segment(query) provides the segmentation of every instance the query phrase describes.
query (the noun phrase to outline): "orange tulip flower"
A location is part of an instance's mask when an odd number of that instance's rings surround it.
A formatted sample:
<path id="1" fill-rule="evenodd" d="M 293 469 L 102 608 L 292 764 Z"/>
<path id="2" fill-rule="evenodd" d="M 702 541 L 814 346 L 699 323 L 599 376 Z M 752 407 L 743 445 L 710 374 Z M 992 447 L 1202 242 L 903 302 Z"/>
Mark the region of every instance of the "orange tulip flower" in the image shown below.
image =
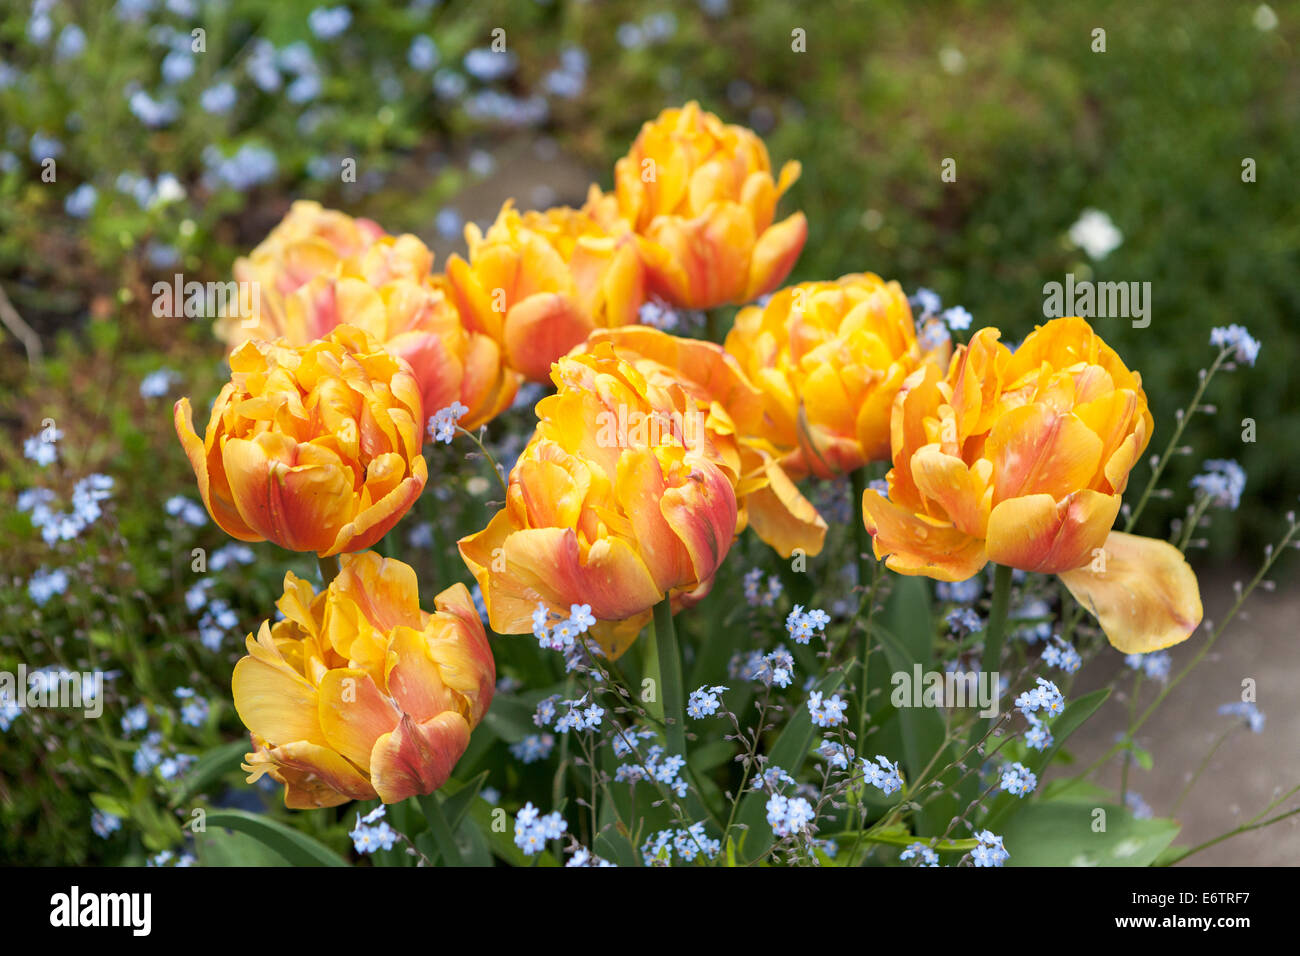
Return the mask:
<path id="1" fill-rule="evenodd" d="M 218 332 L 233 349 L 249 339 L 303 345 L 323 337 L 342 323 L 359 326 L 391 351 L 409 362 L 420 386 L 424 408 L 430 414 L 459 400 L 469 411 L 460 424 L 469 430 L 487 422 L 512 404 L 521 377 L 504 366 L 499 346 L 491 337 L 466 330 L 441 278 L 432 273 L 434 254 L 414 235 L 388 236 L 371 223 L 326 210 L 313 203 L 296 203 L 288 216 L 252 254 L 236 263 L 236 279 L 255 282 L 251 314 L 230 316 L 219 322 Z"/>
<path id="2" fill-rule="evenodd" d="M 846 473 L 890 455 L 890 410 L 903 380 L 926 361 L 946 369 L 950 354 L 950 339 L 926 349 L 919 345 L 910 306 L 900 286 L 870 273 L 847 275 L 833 281 L 804 283 L 778 291 L 766 304 L 740 310 L 725 345 L 763 395 L 773 443 L 785 453 L 784 464 L 797 475 L 812 473 L 823 479 Z"/>
<path id="3" fill-rule="evenodd" d="M 532 381 L 547 381 L 551 364 L 597 328 L 614 327 L 636 322 L 644 296 L 643 271 L 632 240 L 613 238 L 585 213 L 567 208 L 519 214 L 508 201 L 485 236 L 472 222 L 465 227 L 469 260 L 453 255 L 447 263 L 447 284 L 469 330 L 487 335 L 500 346 L 507 364 Z"/>
<path id="4" fill-rule="evenodd" d="M 895 571 L 955 582 L 972 576 L 989 561 L 1027 571 L 1058 574 L 1074 596 L 1097 617 L 1112 645 L 1126 653 L 1144 653 L 1184 641 L 1200 623 L 1202 610 L 1196 579 L 1180 552 L 1168 543 L 1111 531 L 1129 473 L 1151 439 L 1152 421 L 1140 380 L 1081 318 L 1064 318 L 1037 328 L 1014 353 L 1000 343 L 997 329 L 983 328 L 956 354 L 946 376 L 927 363 L 906 379 L 892 409 L 892 457 L 887 497 L 869 488 L 863 496 L 864 521 L 874 540 L 874 552 Z"/>
<path id="5" fill-rule="evenodd" d="M 269 540 L 291 550 L 314 551 L 324 557 L 375 545 L 417 499 L 427 481 L 427 466 L 422 455 L 423 411 L 417 384 L 407 364 L 378 346 L 362 329 L 342 324 L 322 340 L 298 347 L 249 341 L 230 355 L 232 378 L 219 394 L 202 441 L 194 431 L 189 400 L 182 397 L 175 405 L 175 427 L 196 475 L 201 496 L 215 523 L 242 541 Z"/>
<path id="6" fill-rule="evenodd" d="M 293 203 L 285 217 L 250 254 L 237 260 L 233 270 L 236 281 L 247 284 L 251 292 L 251 314 L 234 313 L 217 322 L 217 333 L 232 349 L 251 337 L 270 341 L 285 334 L 286 301 L 291 294 L 317 276 L 334 272 L 347 259 L 362 254 L 386 233 L 377 223 L 323 207 L 314 201 L 300 200 Z"/>
<path id="7" fill-rule="evenodd" d="M 738 476 L 735 485 L 738 507 L 737 535 L 751 524 L 759 537 L 787 558 L 797 550 L 811 556 L 820 553 L 828 526 L 784 469 L 775 448 L 767 437 L 770 425 L 764 414 L 764 397 L 747 378 L 734 358 L 719 346 L 704 340 L 678 337 L 646 326 L 629 326 L 620 329 L 597 331 L 589 339 L 588 348 L 609 342 L 619 357 L 631 363 L 647 383 L 665 389 L 683 387 L 701 412 L 706 431 L 718 436 L 715 447 L 727 458 L 729 470 Z"/>
<path id="8" fill-rule="evenodd" d="M 287 572 L 278 606 L 286 618 L 274 624 L 268 621 L 247 638 L 248 654 L 235 665 L 232 684 L 235 709 L 251 734 L 254 749 L 243 765 L 252 783 L 265 774 L 285 786 L 285 805 L 297 809 L 335 806 L 347 801 L 378 798 L 386 804 L 433 792 L 446 782 L 493 697 L 496 668 L 482 624 L 466 587 L 457 583 L 436 596 L 434 614 L 420 610 L 415 571 L 401 562 L 364 552 L 342 557 L 341 572 L 327 588 L 316 594 L 311 584 Z"/>
<path id="9" fill-rule="evenodd" d="M 799 176 L 800 163 L 787 162 L 775 181 L 765 144 L 750 130 L 724 122 L 692 101 L 682 108 L 667 109 L 643 127 L 627 155 L 616 162 L 614 195 L 603 195 L 594 185 L 586 208 L 608 229 L 626 228 L 637 234 L 651 290 L 675 305 L 695 309 L 751 300 L 776 288 L 788 274 L 806 241 L 807 223 L 801 212 L 773 225 L 777 201 Z"/>
<path id="10" fill-rule="evenodd" d="M 597 622 L 590 633 L 612 658 L 625 651 L 665 595 L 679 608 L 703 598 L 736 533 L 738 461 L 732 434 L 718 430 L 707 406 L 678 381 L 647 379 L 608 342 L 596 342 L 583 352 L 560 358 L 551 374 L 559 392 L 537 403 L 538 428 L 510 475 L 506 504 L 483 531 L 460 540 L 460 552 L 483 591 L 493 629 L 503 634 L 532 631 L 532 615 L 539 604 L 566 614 L 571 604 L 589 604 Z"/>

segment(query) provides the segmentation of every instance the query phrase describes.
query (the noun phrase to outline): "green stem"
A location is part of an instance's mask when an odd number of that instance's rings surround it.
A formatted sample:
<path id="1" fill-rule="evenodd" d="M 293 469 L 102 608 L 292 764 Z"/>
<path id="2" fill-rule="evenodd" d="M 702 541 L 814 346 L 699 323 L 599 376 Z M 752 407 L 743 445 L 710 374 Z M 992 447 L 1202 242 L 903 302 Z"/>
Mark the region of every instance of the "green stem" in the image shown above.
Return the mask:
<path id="1" fill-rule="evenodd" d="M 1229 349 L 1222 349 L 1213 364 L 1200 379 L 1198 387 L 1192 399 L 1177 420 L 1174 432 L 1164 451 L 1157 460 L 1153 468 L 1152 473 L 1136 505 L 1130 514 L 1125 524 L 1124 531 L 1131 533 L 1176 449 L 1189 420 L 1198 408 L 1210 381 L 1221 367 L 1229 354 Z"/>
<path id="2" fill-rule="evenodd" d="M 1176 814 L 1196 782 L 1207 768 L 1209 764 L 1222 745 L 1234 730 L 1238 729 L 1238 725 L 1234 724 L 1219 735 L 1181 791 L 1169 811 L 1170 816 Z"/>
<path id="3" fill-rule="evenodd" d="M 871 552 L 870 536 L 866 528 L 862 506 L 867 480 L 866 468 L 858 468 L 849 474 L 853 498 L 852 512 L 857 516 L 854 524 L 855 560 L 857 571 L 857 585 L 863 592 L 867 606 L 867 617 L 863 622 L 860 653 L 862 673 L 858 693 L 859 718 L 857 732 L 857 746 L 861 749 L 866 732 L 868 695 L 868 671 L 871 648 L 871 619 L 874 613 L 876 593 L 878 582 L 878 564 L 870 563 L 871 584 L 868 592 L 866 580 L 869 563 L 866 555 Z M 863 607 L 860 600 L 857 616 L 858 620 L 862 618 Z"/>
<path id="4" fill-rule="evenodd" d="M 1196 853 L 1241 834 L 1265 828 L 1300 813 L 1300 807 L 1296 807 L 1263 821 L 1259 821 L 1260 814 L 1247 823 L 1189 849 L 1176 856 L 1166 860 L 1162 865 L 1171 866 Z M 1276 800 L 1270 807 L 1277 805 Z"/>
<path id="5" fill-rule="evenodd" d="M 418 805 L 422 811 L 443 862 L 449 866 L 464 866 L 463 861 L 453 833 L 435 793 L 417 796 Z"/>
<path id="6" fill-rule="evenodd" d="M 984 638 L 984 648 L 981 660 L 981 670 L 986 674 L 992 675 L 998 671 L 1005 637 L 1005 630 L 1012 580 L 1012 567 L 996 564 L 990 610 Z M 972 745 L 984 736 L 991 718 L 979 718 L 973 723 L 970 738 Z"/>
<path id="7" fill-rule="evenodd" d="M 1136 716 L 1143 676 L 1143 671 L 1139 668 L 1136 672 L 1133 687 L 1130 698 L 1126 734 L 1131 744 L 1133 731 L 1132 726 Z M 1126 805 L 1128 793 L 1128 780 L 1132 762 L 1133 752 L 1131 747 L 1124 752 L 1124 760 L 1121 772 L 1121 803 Z"/>
<path id="8" fill-rule="evenodd" d="M 340 560 L 337 555 L 326 557 L 318 555 L 317 559 L 323 583 L 327 586 L 338 576 L 341 570 Z"/>
<path id="9" fill-rule="evenodd" d="M 662 701 L 662 711 L 665 722 L 665 735 L 668 753 L 686 756 L 685 728 L 685 710 L 682 681 L 681 661 L 672 616 L 671 598 L 667 596 L 654 608 L 654 630 L 660 697 Z"/>
<path id="10" fill-rule="evenodd" d="M 477 435 L 457 425 L 456 430 L 472 440 L 490 464 L 491 469 L 504 493 L 508 495 L 508 484 L 503 470 L 489 450 Z"/>

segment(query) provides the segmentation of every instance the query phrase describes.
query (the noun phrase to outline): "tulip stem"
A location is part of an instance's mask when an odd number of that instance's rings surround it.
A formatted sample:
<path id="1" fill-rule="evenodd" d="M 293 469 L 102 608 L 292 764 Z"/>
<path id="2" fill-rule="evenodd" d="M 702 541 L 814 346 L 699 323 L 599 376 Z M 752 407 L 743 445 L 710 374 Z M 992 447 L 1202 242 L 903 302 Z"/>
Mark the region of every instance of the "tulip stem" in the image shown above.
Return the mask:
<path id="1" fill-rule="evenodd" d="M 998 673 L 1005 635 L 1005 630 L 1012 580 L 1012 567 L 1000 564 L 995 566 L 993 589 L 988 620 L 984 637 L 984 646 L 981 662 L 982 675 L 992 675 Z M 972 727 L 970 739 L 972 746 L 981 740 L 985 734 L 991 718 L 978 718 Z"/>
<path id="2" fill-rule="evenodd" d="M 871 582 L 867 584 L 868 561 L 867 554 L 871 552 L 871 540 L 866 528 L 862 504 L 867 484 L 867 469 L 863 467 L 850 472 L 849 477 L 852 497 L 851 512 L 854 516 L 854 539 L 856 553 L 854 557 L 857 575 L 857 586 L 861 594 L 856 617 L 862 622 L 861 675 L 858 692 L 859 721 L 857 741 L 863 740 L 866 732 L 867 716 L 869 659 L 871 651 L 872 627 L 879 576 L 879 563 L 871 563 Z"/>
<path id="3" fill-rule="evenodd" d="M 469 438 L 479 448 L 480 452 L 487 460 L 494 474 L 504 493 L 508 496 L 508 484 L 504 470 L 499 464 L 478 435 L 457 425 L 457 431 Z"/>
<path id="4" fill-rule="evenodd" d="M 710 309 L 706 311 L 706 337 L 709 342 L 720 343 L 720 320 L 716 309 Z"/>
<path id="5" fill-rule="evenodd" d="M 675 633 L 670 595 L 665 595 L 664 599 L 655 606 L 653 621 L 658 683 L 665 726 L 665 738 L 669 755 L 680 755 L 685 759 L 686 749 L 684 722 L 685 717 L 680 654 Z"/>
<path id="6" fill-rule="evenodd" d="M 464 865 L 456 840 L 436 794 L 427 794 L 416 797 L 444 864 L 458 867 Z"/>
<path id="7" fill-rule="evenodd" d="M 339 574 L 341 570 L 340 560 L 337 555 L 326 557 L 318 555 L 318 565 L 324 585 L 328 586 Z"/>

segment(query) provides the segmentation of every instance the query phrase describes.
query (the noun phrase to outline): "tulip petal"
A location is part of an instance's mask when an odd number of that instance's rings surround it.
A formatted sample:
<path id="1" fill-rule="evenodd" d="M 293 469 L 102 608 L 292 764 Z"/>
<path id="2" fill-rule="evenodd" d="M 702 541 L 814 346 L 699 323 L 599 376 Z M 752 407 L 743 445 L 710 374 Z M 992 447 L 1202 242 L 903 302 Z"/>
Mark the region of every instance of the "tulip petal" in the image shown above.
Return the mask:
<path id="1" fill-rule="evenodd" d="M 393 730 L 401 716 L 391 700 L 378 688 L 368 672 L 355 668 L 335 668 L 326 672 L 320 680 L 318 713 L 321 727 L 330 747 L 360 766 L 365 766 L 375 742 L 383 735 Z"/>
<path id="2" fill-rule="evenodd" d="M 1059 412 L 1045 404 L 1030 404 L 1009 410 L 999 417 L 989 435 L 983 455 L 994 463 L 993 476 L 996 502 L 1027 495 L 1045 494 L 1058 500 L 1078 489 L 1087 487 L 1101 464 L 1102 440 L 1074 414 Z"/>
<path id="3" fill-rule="evenodd" d="M 418 721 L 423 721 L 442 712 L 457 709 L 457 701 L 444 685 L 441 670 L 431 655 L 428 635 L 411 627 L 398 627 L 393 633 L 389 656 L 390 664 L 387 675 L 387 689 L 402 712 Z"/>
<path id="4" fill-rule="evenodd" d="M 391 492 L 362 512 L 350 523 L 340 529 L 332 545 L 326 550 L 319 552 L 323 558 L 345 551 L 358 551 L 372 547 L 386 534 L 418 499 L 427 481 L 427 466 L 422 456 L 415 456 L 411 461 L 413 475 L 405 479 Z"/>
<path id="5" fill-rule="evenodd" d="M 193 427 L 192 410 L 189 399 L 183 397 L 177 401 L 174 407 L 174 423 L 177 434 L 196 476 L 199 493 L 215 523 L 233 537 L 246 542 L 263 541 L 265 537 L 249 526 L 240 515 L 224 479 L 217 488 L 209 469 L 204 441 L 199 438 Z M 228 393 L 223 388 L 222 397 Z"/>
<path id="6" fill-rule="evenodd" d="M 664 596 L 638 553 L 625 541 L 616 537 L 604 537 L 592 543 L 583 561 L 576 534 L 572 529 L 540 528 L 519 531 L 509 536 L 504 543 L 505 574 L 498 577 L 513 578 L 535 596 L 532 606 L 539 600 L 554 608 L 566 608 L 574 596 L 581 595 L 598 620 L 619 620 L 653 607 Z M 521 630 L 532 630 L 530 621 Z"/>
<path id="7" fill-rule="evenodd" d="M 1083 489 L 1058 502 L 1044 494 L 1008 499 L 995 506 L 989 516 L 986 547 L 989 560 L 1021 570 L 1046 573 L 1058 573 L 1072 569 L 1092 560 L 1096 549 L 1102 547 L 1119 511 L 1120 497 Z"/>
<path id="8" fill-rule="evenodd" d="M 468 589 L 458 582 L 435 597 L 435 605 L 446 625 L 434 629 L 430 642 L 430 651 L 446 686 L 464 695 L 470 702 L 469 720 L 471 727 L 476 726 L 491 703 L 495 689 L 496 671 L 494 659 L 481 618 Z"/>
<path id="9" fill-rule="evenodd" d="M 744 496 L 744 505 L 750 523 L 758 537 L 787 559 L 797 549 L 810 557 L 821 553 L 828 525 L 810 501 L 807 500 L 779 463 L 772 458 L 763 463 L 768 484 Z"/>
<path id="10" fill-rule="evenodd" d="M 963 532 L 976 537 L 984 537 L 985 521 L 980 509 L 980 501 L 983 491 L 977 484 L 975 475 L 961 458 L 944 454 L 936 444 L 929 444 L 917 450 L 911 460 L 912 475 L 917 488 L 924 496 L 937 504 L 942 511 L 941 515 Z"/>
<path id="11" fill-rule="evenodd" d="M 592 320 L 582 312 L 570 297 L 546 291 L 530 296 L 511 307 L 506 318 L 504 347 L 507 361 L 527 378 L 536 382 L 546 382 L 550 374 L 552 361 L 583 341 L 594 326 Z"/>
<path id="12" fill-rule="evenodd" d="M 235 504 L 245 522 L 268 540 L 272 540 L 291 550 L 318 551 L 327 548 L 334 538 L 339 515 L 348 513 L 353 505 L 350 477 L 341 468 L 325 465 L 292 466 L 296 452 L 291 437 L 273 432 L 262 432 L 254 440 L 229 438 L 222 447 L 223 468 L 231 487 Z"/>
<path id="13" fill-rule="evenodd" d="M 1168 542 L 1111 531 L 1104 545 L 1104 570 L 1093 570 L 1092 564 L 1060 574 L 1061 579 L 1079 603 L 1096 616 L 1110 643 L 1123 654 L 1145 653 L 1169 647 L 1187 639 L 1201 623 L 1203 612 L 1197 579 L 1182 554 Z"/>
<path id="14" fill-rule="evenodd" d="M 253 782 L 266 772 L 285 785 L 285 806 L 290 809 L 314 809 L 336 806 L 349 801 L 375 799 L 376 793 L 370 783 L 358 769 L 338 753 L 325 747 L 300 740 L 247 755 L 248 763 L 242 768 L 251 773 L 248 782 Z"/>
<path id="15" fill-rule="evenodd" d="M 926 576 L 943 581 L 963 581 L 975 574 L 987 563 L 983 542 L 946 523 L 940 523 L 894 504 L 874 490 L 868 488 L 864 493 L 862 505 L 866 528 L 872 534 L 875 555 L 878 559 L 887 558 L 887 567 L 901 574 Z"/>
<path id="16" fill-rule="evenodd" d="M 444 712 L 420 724 L 408 715 L 403 715 L 397 729 L 378 738 L 370 755 L 371 782 L 380 799 L 387 804 L 399 802 L 412 796 L 432 793 L 445 783 L 468 745 L 470 728 L 464 717 L 457 713 Z"/>
<path id="17" fill-rule="evenodd" d="M 750 263 L 746 290 L 744 300 L 751 300 L 776 289 L 791 271 L 803 248 L 807 237 L 807 220 L 802 212 L 797 212 L 765 230 L 755 244 Z"/>
<path id="18" fill-rule="evenodd" d="M 737 518 L 737 503 L 733 488 L 721 470 L 715 467 L 701 467 L 692 470 L 684 485 L 666 490 L 660 503 L 660 510 L 665 520 L 685 546 L 693 568 L 693 581 L 703 581 L 712 577 L 730 548 L 736 532 Z"/>
<path id="19" fill-rule="evenodd" d="M 258 640 L 248 639 L 249 656 L 240 659 L 235 665 L 232 678 L 233 704 L 243 724 L 256 735 L 274 743 L 301 741 L 326 746 L 327 741 L 317 717 L 318 691 L 312 684 L 294 671 L 275 649 L 271 639 L 269 626 L 265 624 Z"/>
<path id="20" fill-rule="evenodd" d="M 420 628 L 426 616 L 419 607 L 418 582 L 414 569 L 399 560 L 386 558 L 374 552 L 367 551 L 343 556 L 340 561 L 340 572 L 333 582 L 332 590 L 354 602 L 368 620 L 376 627 L 385 631 L 398 626 Z"/>

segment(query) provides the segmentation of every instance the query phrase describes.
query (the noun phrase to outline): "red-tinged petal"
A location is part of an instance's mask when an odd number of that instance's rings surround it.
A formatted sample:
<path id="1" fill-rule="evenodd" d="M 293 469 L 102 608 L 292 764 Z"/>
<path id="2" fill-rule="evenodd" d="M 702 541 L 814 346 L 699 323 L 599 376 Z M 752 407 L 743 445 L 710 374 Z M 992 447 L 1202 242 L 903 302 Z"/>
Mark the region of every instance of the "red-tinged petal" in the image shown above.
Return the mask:
<path id="1" fill-rule="evenodd" d="M 473 728 L 490 705 L 495 688 L 496 672 L 494 658 L 481 619 L 468 590 L 458 582 L 435 597 L 435 606 L 440 613 L 438 625 L 432 629 L 431 652 L 446 685 L 466 696 L 470 702 L 469 722 Z"/>
<path id="2" fill-rule="evenodd" d="M 684 300 L 673 300 L 674 304 L 688 308 L 707 309 L 743 298 L 749 280 L 750 258 L 757 237 L 748 210 L 736 203 L 719 203 L 694 220 L 658 219 L 648 229 L 648 237 L 666 250 L 668 257 L 684 271 L 687 289 Z"/>
<path id="3" fill-rule="evenodd" d="M 712 577 L 728 551 L 735 536 L 737 523 L 737 503 L 733 487 L 721 470 L 714 467 L 702 467 L 692 471 L 684 485 L 666 490 L 659 508 L 667 522 L 686 548 L 694 571 L 692 581 L 698 582 Z"/>
<path id="4" fill-rule="evenodd" d="M 636 245 L 637 253 L 644 267 L 647 289 L 670 303 L 679 304 L 687 302 L 691 297 L 690 280 L 683 263 L 675 259 L 671 251 L 660 243 L 636 234 L 633 239 Z"/>
<path id="5" fill-rule="evenodd" d="M 495 417 L 511 405 L 518 390 L 520 375 L 503 367 L 500 349 L 494 341 L 485 335 L 471 335 L 467 352 L 464 359 L 464 371 L 459 399 L 469 410 L 460 425 L 471 432 Z M 425 410 L 428 416 L 444 407 L 426 402 Z"/>
<path id="6" fill-rule="evenodd" d="M 607 536 L 593 542 L 583 561 L 575 532 L 571 529 L 542 528 L 518 531 L 506 538 L 503 553 L 506 569 L 502 576 L 507 582 L 516 581 L 516 589 L 535 595 L 532 607 L 540 600 L 552 608 L 565 608 L 574 603 L 589 603 L 597 620 L 621 620 L 651 608 L 664 596 L 638 553 L 625 540 Z M 531 619 L 526 619 L 516 632 L 531 630 Z"/>
<path id="7" fill-rule="evenodd" d="M 397 726 L 400 714 L 389 698 L 383 694 L 366 671 L 354 668 L 335 668 L 326 672 L 320 681 L 318 714 L 321 726 L 329 746 L 357 765 L 365 767 L 377 740 Z"/>
<path id="8" fill-rule="evenodd" d="M 396 335 L 385 342 L 385 348 L 410 364 L 421 391 L 421 407 L 431 414 L 461 399 L 463 368 L 460 360 L 437 333 L 426 331 L 411 331 Z"/>
<path id="9" fill-rule="evenodd" d="M 342 515 L 348 514 L 352 506 L 352 493 L 348 476 L 340 469 L 327 466 L 310 466 L 291 481 L 296 448 L 292 439 L 278 432 L 263 432 L 253 439 L 227 439 L 222 449 L 223 467 L 229 481 L 236 506 L 245 522 L 265 538 L 291 550 L 308 551 L 324 549 L 332 541 Z M 301 499 L 295 495 L 298 489 L 306 490 L 310 496 Z"/>
<path id="10" fill-rule="evenodd" d="M 213 519 L 225 532 L 242 541 L 251 542 L 264 540 L 264 536 L 249 526 L 240 515 L 231 496 L 225 478 L 211 475 L 208 463 L 208 451 L 204 441 L 200 440 L 193 427 L 191 406 L 188 398 L 180 398 L 174 406 L 174 424 L 179 439 L 195 473 L 199 493 Z M 223 397 L 231 391 L 229 384 L 222 392 Z M 220 398 L 215 408 L 220 408 L 222 403 Z"/>
<path id="11" fill-rule="evenodd" d="M 423 457 L 417 456 L 411 459 L 413 475 L 403 480 L 394 490 L 362 512 L 350 523 L 341 528 L 329 549 L 320 551 L 321 556 L 325 557 L 345 551 L 360 551 L 371 547 L 383 537 L 411 507 L 419 497 L 427 481 L 427 466 Z"/>
<path id="12" fill-rule="evenodd" d="M 894 504 L 874 490 L 869 489 L 864 492 L 862 505 L 866 528 L 873 535 L 875 556 L 879 559 L 888 557 L 887 566 L 901 574 L 927 576 L 942 581 L 963 581 L 978 572 L 987 561 L 982 541 L 964 533 L 947 523 L 939 523 Z"/>
<path id="13" fill-rule="evenodd" d="M 411 627 L 399 627 L 394 630 L 390 647 L 390 663 L 387 675 L 388 691 L 403 713 L 413 717 L 418 723 L 445 711 L 457 709 L 457 699 L 444 684 L 440 669 L 431 654 L 428 635 Z"/>
<path id="14" fill-rule="evenodd" d="M 400 561 L 383 557 L 375 552 L 366 551 L 342 556 L 340 560 L 340 572 L 333 582 L 331 589 L 355 603 L 374 626 L 385 631 L 398 626 L 421 627 L 425 616 L 419 606 L 418 582 L 414 569 Z"/>
<path id="15" fill-rule="evenodd" d="M 1007 411 L 997 419 L 985 445 L 984 456 L 993 462 L 994 501 L 998 502 L 1022 496 L 1043 494 L 1058 500 L 1081 488 L 1086 488 L 1101 465 L 1102 440 L 1075 415 L 1058 412 L 1047 405 L 1031 404 Z"/>
<path id="16" fill-rule="evenodd" d="M 691 562 L 684 543 L 668 521 L 660 506 L 667 490 L 661 467 L 653 449 L 633 448 L 624 451 L 618 458 L 615 490 L 621 509 L 631 521 L 640 556 L 661 593 L 687 580 L 692 580 Z M 563 528 L 574 522 L 555 522 Z M 574 509 L 576 518 L 579 502 Z"/>
<path id="17" fill-rule="evenodd" d="M 751 300 L 776 289 L 788 275 L 803 249 L 807 236 L 807 222 L 803 212 L 798 212 L 765 230 L 758 239 L 753 250 L 744 300 Z"/>
<path id="18" fill-rule="evenodd" d="M 278 747 L 271 747 L 248 756 L 250 762 L 243 767 L 251 773 L 250 782 L 268 770 L 267 762 L 274 768 L 271 775 L 285 785 L 285 806 L 290 809 L 314 809 L 336 806 L 351 800 L 375 799 L 376 792 L 365 776 L 341 755 L 329 748 L 304 742 L 294 742 Z"/>
<path id="19" fill-rule="evenodd" d="M 432 793 L 446 782 L 469 743 L 469 725 L 459 713 L 443 713 L 423 723 L 418 723 L 409 716 L 403 716 L 397 728 L 376 741 L 370 757 L 371 781 L 380 799 L 387 804 L 395 803 L 413 796 Z"/>
<path id="20" fill-rule="evenodd" d="M 532 381 L 547 382 L 552 363 L 584 340 L 594 326 L 591 318 L 583 314 L 571 298 L 555 293 L 545 292 L 532 295 L 511 307 L 506 318 L 504 347 L 508 363 Z"/>
<path id="21" fill-rule="evenodd" d="M 1061 578 L 1077 601 L 1096 616 L 1110 643 L 1123 654 L 1146 653 L 1169 647 L 1187 639 L 1201 623 L 1203 612 L 1197 580 L 1182 554 L 1168 542 L 1111 531 L 1104 544 L 1104 559 L 1061 574 Z"/>
<path id="22" fill-rule="evenodd" d="M 989 516 L 986 547 L 989 560 L 1021 570 L 1048 573 L 1060 573 L 1092 560 L 1095 550 L 1102 547 L 1118 512 L 1121 497 L 1083 489 L 1058 502 L 1045 494 L 1009 499 L 995 505 Z"/>

